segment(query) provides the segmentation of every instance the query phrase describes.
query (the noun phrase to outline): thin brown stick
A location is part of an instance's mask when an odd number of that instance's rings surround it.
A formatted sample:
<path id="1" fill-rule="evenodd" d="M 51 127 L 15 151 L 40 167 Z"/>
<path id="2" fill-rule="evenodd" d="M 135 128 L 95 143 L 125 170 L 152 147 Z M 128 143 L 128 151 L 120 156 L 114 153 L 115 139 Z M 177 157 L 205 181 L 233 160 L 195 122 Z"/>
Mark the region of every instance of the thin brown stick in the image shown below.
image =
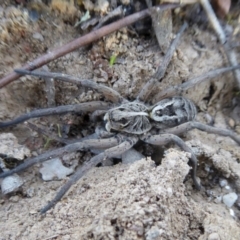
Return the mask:
<path id="1" fill-rule="evenodd" d="M 93 42 L 115 31 L 132 24 L 137 21 L 146 17 L 150 15 L 150 13 L 148 9 L 139 12 L 131 15 L 99 29 L 91 32 L 70 42 L 63 46 L 53 50 L 44 55 L 43 55 L 29 63 L 23 66 L 22 68 L 28 70 L 33 70 L 38 68 L 50 62 L 71 52 L 81 47 Z M 0 79 L 0 88 L 12 82 L 13 81 L 18 79 L 22 75 L 13 72 Z M 179 6 L 178 4 L 169 4 L 160 6 L 160 11 L 163 11 L 167 9 L 171 9 L 175 8 Z"/>

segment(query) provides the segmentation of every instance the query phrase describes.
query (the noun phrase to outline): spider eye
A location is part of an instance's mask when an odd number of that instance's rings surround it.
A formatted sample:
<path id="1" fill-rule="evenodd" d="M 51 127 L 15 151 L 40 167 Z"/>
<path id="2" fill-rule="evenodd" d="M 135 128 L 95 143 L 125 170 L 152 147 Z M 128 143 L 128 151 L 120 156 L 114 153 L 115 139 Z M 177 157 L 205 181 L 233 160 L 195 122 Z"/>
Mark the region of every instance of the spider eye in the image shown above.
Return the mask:
<path id="1" fill-rule="evenodd" d="M 121 119 L 122 120 L 118 121 L 124 125 L 127 124 L 128 120 L 125 118 L 121 118 Z"/>
<path id="2" fill-rule="evenodd" d="M 156 113 L 157 116 L 162 116 L 162 111 L 161 110 L 157 110 Z"/>

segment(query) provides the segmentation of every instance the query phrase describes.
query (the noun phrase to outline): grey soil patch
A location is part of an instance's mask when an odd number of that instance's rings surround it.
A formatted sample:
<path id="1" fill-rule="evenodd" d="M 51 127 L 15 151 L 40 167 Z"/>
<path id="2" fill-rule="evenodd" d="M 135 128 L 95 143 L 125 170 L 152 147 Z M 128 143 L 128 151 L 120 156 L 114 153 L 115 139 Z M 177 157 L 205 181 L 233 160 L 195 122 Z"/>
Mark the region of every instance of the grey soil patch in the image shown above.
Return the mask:
<path id="1" fill-rule="evenodd" d="M 120 164 L 110 167 L 95 168 L 73 186 L 67 195 L 51 210 L 44 216 L 39 216 L 38 210 L 54 197 L 57 191 L 67 180 L 44 182 L 41 178 L 39 171 L 40 165 L 35 166 L 20 174 L 24 182 L 21 191 L 0 199 L 0 239 L 150 239 L 240 239 L 239 211 L 240 203 L 239 198 L 234 206 L 229 209 L 222 202 L 221 197 L 230 192 L 240 193 L 240 148 L 230 139 L 194 130 L 186 134 L 184 139 L 194 150 L 199 160 L 198 174 L 204 187 L 200 193 L 194 189 L 189 175 L 188 154 L 172 148 L 167 150 L 160 166 L 156 166 L 148 157 L 132 164 Z M 162 60 L 162 55 L 154 38 L 137 37 L 128 32 L 126 28 L 86 47 L 48 64 L 49 71 L 62 72 L 83 78 L 88 78 L 111 87 L 127 98 L 133 100 L 143 85 L 155 71 L 158 64 Z M 0 27 L 8 21 L 13 24 L 5 26 L 10 35 L 7 41 L 1 35 L 0 52 L 0 77 L 38 56 L 71 40 L 81 34 L 60 15 L 47 10 L 45 21 L 31 22 L 13 7 L 2 4 L 3 14 L 0 15 Z M 156 89 L 156 93 L 170 85 L 175 85 L 227 64 L 217 43 L 213 32 L 209 30 L 202 30 L 195 26 L 185 32 L 180 45 L 169 66 L 163 82 Z M 189 90 L 185 95 L 195 102 L 199 111 L 197 120 L 208 123 L 214 120 L 214 126 L 225 128 L 239 129 L 238 122 L 223 114 L 230 105 L 233 97 L 232 88 L 234 84 L 232 75 L 229 73 Z M 19 115 L 34 109 L 48 107 L 44 81 L 30 77 L 22 77 L 21 79 L 0 90 L 0 121 L 10 120 Z M 74 85 L 56 81 L 56 105 L 63 105 L 102 99 L 100 95 L 88 89 L 79 89 Z M 17 126 L 2 130 L 1 133 L 14 133 L 20 144 L 28 147 L 33 155 L 39 154 L 45 151 L 46 138 L 30 130 L 24 123 Z M 82 116 L 65 116 L 36 119 L 30 121 L 56 130 L 56 124 L 70 123 L 80 123 L 79 132 L 73 137 L 84 137 L 93 131 L 94 123 L 89 124 Z M 90 158 L 90 153 L 79 153 L 76 158 L 81 162 Z M 118 54 L 117 62 L 109 68 L 109 59 L 114 54 Z M 228 189 L 219 185 L 220 179 L 227 179 Z M 14 28 L 21 18 L 21 37 L 18 25 L 15 32 L 8 30 Z M 196 48 L 195 42 L 204 43 L 204 51 Z M 76 164 L 72 156 L 64 160 L 70 165 Z M 57 147 L 56 143 L 48 147 Z M 179 28 L 174 27 L 174 33 Z M 12 14 L 10 10 L 19 14 Z"/>

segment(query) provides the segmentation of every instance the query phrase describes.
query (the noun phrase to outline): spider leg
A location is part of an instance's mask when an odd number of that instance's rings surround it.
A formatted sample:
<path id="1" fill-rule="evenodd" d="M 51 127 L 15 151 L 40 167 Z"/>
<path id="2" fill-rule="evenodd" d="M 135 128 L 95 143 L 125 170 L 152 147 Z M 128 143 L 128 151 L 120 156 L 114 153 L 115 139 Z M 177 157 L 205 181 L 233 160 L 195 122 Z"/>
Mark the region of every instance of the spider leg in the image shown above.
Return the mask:
<path id="1" fill-rule="evenodd" d="M 198 183 L 196 175 L 197 167 L 197 159 L 191 148 L 187 146 L 185 142 L 180 138 L 177 136 L 173 134 L 162 134 L 158 135 L 150 135 L 144 136 L 140 139 L 147 143 L 154 145 L 164 145 L 169 143 L 172 142 L 179 146 L 181 149 L 192 154 L 190 160 L 192 164 L 192 176 L 195 187 L 199 190 L 201 189 L 201 185 Z"/>
<path id="2" fill-rule="evenodd" d="M 187 122 L 173 128 L 167 129 L 160 132 L 166 133 L 164 132 L 178 135 L 185 132 L 193 129 L 197 129 L 209 133 L 217 134 L 223 136 L 229 137 L 234 140 L 234 141 L 240 145 L 240 137 L 236 133 L 232 131 L 227 129 L 223 129 L 214 127 L 198 122 L 193 121 L 191 122 Z"/>
<path id="3" fill-rule="evenodd" d="M 29 122 L 28 121 L 26 125 L 30 128 L 30 129 L 39 133 L 39 134 L 47 136 L 48 138 L 56 141 L 63 144 L 68 145 L 66 144 L 71 144 L 79 142 L 82 142 L 86 140 L 95 139 L 109 138 L 115 136 L 113 135 L 117 135 L 113 133 L 109 133 L 105 131 L 102 135 L 101 131 L 102 132 L 100 129 L 101 136 L 99 133 L 96 133 L 96 129 L 98 131 L 99 131 L 98 128 L 100 127 L 97 127 L 96 126 L 95 133 L 92 134 L 81 138 L 73 139 L 66 139 L 63 137 L 59 137 L 58 135 L 51 133 L 46 129 L 38 126 Z M 90 149 L 94 154 L 93 149 L 93 148 Z"/>
<path id="4" fill-rule="evenodd" d="M 107 138 L 111 137 L 117 133 L 112 132 L 108 132 L 103 126 L 97 126 L 95 129 L 95 133 L 98 137 L 99 138 Z"/>
<path id="5" fill-rule="evenodd" d="M 64 147 L 49 151 L 40 155 L 39 156 L 27 159 L 26 161 L 10 171 L 4 172 L 0 174 L 0 178 L 3 178 L 19 172 L 24 170 L 30 167 L 35 164 L 44 162 L 52 158 L 60 156 L 64 154 L 73 152 L 81 150 L 83 151 L 84 150 L 94 148 L 107 148 L 115 146 L 121 142 L 121 134 L 119 137 L 119 135 L 114 137 L 106 139 L 91 139 L 80 142 L 75 143 L 64 146 Z"/>
<path id="6" fill-rule="evenodd" d="M 108 87 L 101 84 L 95 83 L 93 80 L 81 79 L 80 78 L 61 73 L 46 72 L 40 71 L 30 71 L 22 69 L 15 69 L 14 71 L 19 74 L 26 75 L 30 75 L 45 78 L 50 78 L 72 83 L 77 85 L 87 87 L 95 90 L 100 93 L 104 95 L 105 98 L 115 103 L 118 103 L 127 102 L 118 92 Z"/>
<path id="7" fill-rule="evenodd" d="M 197 85 L 212 78 L 214 78 L 224 73 L 240 68 L 240 65 L 236 65 L 238 66 L 234 66 L 222 68 L 210 71 L 209 72 L 198 77 L 193 78 L 187 81 L 182 84 L 176 85 L 177 86 L 172 86 L 164 90 L 159 93 L 154 97 L 154 101 L 155 103 L 158 102 L 163 99 L 166 98 L 174 96 L 174 95 L 181 96 L 183 92 L 184 91 Z"/>
<path id="8" fill-rule="evenodd" d="M 91 102 L 83 103 L 76 105 L 70 105 L 54 107 L 53 108 L 39 109 L 22 115 L 13 120 L 5 122 L 0 122 L 0 128 L 6 127 L 17 124 L 21 123 L 29 119 L 34 118 L 45 116 L 55 115 L 62 114 L 73 113 L 86 112 L 90 112 L 94 111 L 98 109 L 105 110 L 109 109 L 111 106 L 111 104 L 100 101 L 95 101 Z"/>
<path id="9" fill-rule="evenodd" d="M 184 23 L 183 25 L 169 47 L 165 56 L 164 57 L 163 61 L 160 66 L 159 66 L 157 71 L 151 78 L 144 86 L 138 95 L 137 100 L 145 102 L 148 98 L 152 91 L 156 86 L 157 83 L 161 81 L 161 80 L 164 76 L 167 68 L 170 62 L 178 44 L 183 33 L 183 32 L 187 27 L 188 26 L 187 23 Z"/>
<path id="10" fill-rule="evenodd" d="M 53 200 L 52 200 L 40 211 L 42 215 L 43 214 L 53 207 L 57 202 L 61 200 L 61 199 L 70 188 L 73 184 L 74 184 L 92 168 L 96 166 L 97 164 L 101 162 L 106 158 L 110 158 L 122 154 L 133 147 L 133 145 L 137 143 L 138 138 L 134 137 L 129 137 L 122 141 L 123 142 L 116 146 L 108 149 L 104 151 L 104 152 L 97 155 L 90 159 L 90 161 L 86 162 L 81 166 L 79 168 L 70 178 L 66 184 L 61 188 Z"/>

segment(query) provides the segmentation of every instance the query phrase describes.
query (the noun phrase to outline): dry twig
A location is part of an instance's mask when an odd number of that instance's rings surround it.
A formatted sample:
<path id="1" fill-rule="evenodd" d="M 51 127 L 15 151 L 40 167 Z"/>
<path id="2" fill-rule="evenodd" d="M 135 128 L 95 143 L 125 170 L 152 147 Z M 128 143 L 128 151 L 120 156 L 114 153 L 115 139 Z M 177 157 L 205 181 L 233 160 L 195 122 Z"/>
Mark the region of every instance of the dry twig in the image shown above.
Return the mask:
<path id="1" fill-rule="evenodd" d="M 225 50 L 225 52 L 227 56 L 231 66 L 235 66 L 238 64 L 236 54 L 234 50 L 235 49 L 231 49 L 229 42 L 227 39 L 226 35 L 214 12 L 211 5 L 208 0 L 200 0 L 200 2 L 204 9 L 208 17 L 210 22 L 216 33 L 219 39 Z M 238 88 L 240 89 L 240 71 L 239 69 L 235 69 L 233 72 L 235 77 L 235 80 L 237 83 Z"/>
<path id="2" fill-rule="evenodd" d="M 146 17 L 150 15 L 150 13 L 148 9 L 139 12 L 131 15 L 115 22 L 101 28 L 93 31 L 83 36 L 76 39 L 71 42 L 44 55 L 43 55 L 27 64 L 21 68 L 28 70 L 33 70 L 38 68 L 50 62 L 71 52 L 77 49 L 101 38 L 115 31 L 132 24 L 137 21 Z M 22 75 L 13 72 L 0 79 L 0 88 L 1 88 L 15 80 L 16 80 Z M 159 6 L 161 11 L 168 9 L 172 9 L 180 6 L 177 4 L 170 4 L 166 5 Z"/>

